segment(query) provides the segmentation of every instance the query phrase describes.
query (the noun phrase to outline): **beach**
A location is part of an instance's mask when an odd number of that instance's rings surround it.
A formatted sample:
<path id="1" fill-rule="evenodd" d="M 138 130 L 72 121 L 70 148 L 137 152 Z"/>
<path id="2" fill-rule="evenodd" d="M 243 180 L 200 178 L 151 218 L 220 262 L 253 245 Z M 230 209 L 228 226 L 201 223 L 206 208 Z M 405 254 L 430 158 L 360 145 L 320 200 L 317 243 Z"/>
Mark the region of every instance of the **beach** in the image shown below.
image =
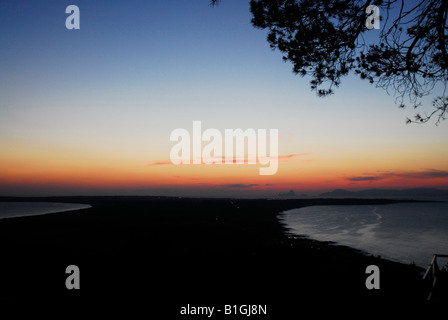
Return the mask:
<path id="1" fill-rule="evenodd" d="M 394 203 L 394 200 L 325 199 L 293 200 L 203 199 L 195 198 L 144 197 L 80 197 L 0 198 L 0 201 L 39 201 L 89 204 L 91 208 L 75 211 L 0 220 L 0 239 L 2 246 L 2 256 L 0 270 L 2 284 L 0 300 L 30 300 L 49 299 L 66 302 L 79 301 L 108 301 L 144 303 L 167 318 L 179 317 L 181 308 L 188 305 L 220 306 L 226 305 L 266 305 L 270 314 L 298 314 L 297 303 L 333 301 L 367 301 L 426 300 L 427 289 L 421 278 L 423 269 L 366 255 L 355 249 L 288 234 L 278 217 L 281 211 L 313 205 L 360 204 Z M 79 267 L 81 277 L 79 290 L 69 290 L 65 287 L 66 269 L 71 264 Z M 377 265 L 380 271 L 380 290 L 368 290 L 365 285 L 368 265 Z"/>

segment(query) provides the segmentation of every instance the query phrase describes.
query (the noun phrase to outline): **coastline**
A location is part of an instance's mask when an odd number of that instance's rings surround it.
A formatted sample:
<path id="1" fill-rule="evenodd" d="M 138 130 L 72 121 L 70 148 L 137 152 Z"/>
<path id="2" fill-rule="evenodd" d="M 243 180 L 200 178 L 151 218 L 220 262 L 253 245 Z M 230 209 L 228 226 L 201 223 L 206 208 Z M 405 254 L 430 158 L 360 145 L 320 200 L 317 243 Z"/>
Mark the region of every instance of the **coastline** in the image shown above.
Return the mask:
<path id="1" fill-rule="evenodd" d="M 285 210 L 313 205 L 398 203 L 403 201 L 386 200 L 336 199 L 285 200 L 209 199 L 154 197 L 47 197 L 43 198 L 21 198 L 26 201 L 86 203 L 93 207 L 74 211 L 0 220 L 0 241 L 4 244 L 3 261 L 0 267 L 3 285 L 0 299 L 49 298 L 63 300 L 89 300 L 150 301 L 156 309 L 171 310 L 175 318 L 179 306 L 195 302 L 219 304 L 244 303 L 268 304 L 273 313 L 295 312 L 296 301 L 361 301 L 373 299 L 383 301 L 410 300 L 425 301 L 427 289 L 421 279 L 421 268 L 366 255 L 359 250 L 326 242 L 288 235 L 288 230 L 280 221 L 279 214 Z M 82 289 L 70 291 L 65 288 L 65 268 L 72 264 L 78 265 L 82 274 Z M 373 264 L 381 269 L 381 290 L 366 290 L 366 267 Z"/>
<path id="2" fill-rule="evenodd" d="M 78 203 L 68 203 L 46 202 L 31 202 L 34 206 L 36 203 L 48 205 L 43 207 L 35 209 L 23 208 L 17 214 L 17 208 L 13 207 L 13 209 L 6 207 L 6 211 L 7 213 L 1 212 L 0 219 L 6 219 L 22 217 L 33 216 L 64 212 L 80 210 L 84 209 L 91 208 L 91 206 L 86 204 Z M 9 201 L 0 201 L 0 204 L 4 203 L 11 204 L 18 204 L 27 203 L 29 202 L 17 201 L 19 202 Z M 5 208 L 0 206 L 0 211 Z M 29 211 L 24 213 L 23 211 Z M 54 208 L 49 208 L 52 206 Z"/>
<path id="3" fill-rule="evenodd" d="M 330 241 L 358 249 L 369 255 L 380 256 L 385 259 L 406 264 L 413 264 L 426 269 L 434 253 L 445 252 L 448 244 L 447 232 L 448 218 L 446 214 L 448 207 L 448 202 L 425 202 L 423 203 L 401 203 L 377 205 L 346 206 L 342 205 L 332 206 L 314 206 L 284 211 L 280 216 L 281 222 L 285 223 L 290 229 L 287 234 L 292 235 L 306 236 L 317 241 Z"/>

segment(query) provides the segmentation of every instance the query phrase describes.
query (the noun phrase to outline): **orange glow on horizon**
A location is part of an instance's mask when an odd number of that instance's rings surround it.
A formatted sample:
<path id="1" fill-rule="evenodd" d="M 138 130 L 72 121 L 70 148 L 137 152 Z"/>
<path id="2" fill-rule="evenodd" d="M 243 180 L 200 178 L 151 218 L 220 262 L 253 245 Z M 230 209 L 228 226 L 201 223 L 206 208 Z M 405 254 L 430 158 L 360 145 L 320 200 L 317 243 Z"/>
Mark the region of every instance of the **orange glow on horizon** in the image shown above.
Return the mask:
<path id="1" fill-rule="evenodd" d="M 408 149 L 384 152 L 357 152 L 341 153 L 329 152 L 288 153 L 280 154 L 278 171 L 274 176 L 259 176 L 259 168 L 263 165 L 235 164 L 211 164 L 173 165 L 169 159 L 155 158 L 151 161 L 118 153 L 106 152 L 87 152 L 73 148 L 65 148 L 25 143 L 18 143 L 2 149 L 6 151 L 0 158 L 0 166 L 5 169 L 0 172 L 0 186 L 18 186 L 22 185 L 45 186 L 55 186 L 97 188 L 177 188 L 181 189 L 196 188 L 222 188 L 232 190 L 249 190 L 276 192 L 284 190 L 327 190 L 339 188 L 350 189 L 383 188 L 436 187 L 448 188 L 448 165 L 444 162 L 446 151 L 440 149 L 417 153 Z M 436 158 L 427 154 L 442 154 Z"/>

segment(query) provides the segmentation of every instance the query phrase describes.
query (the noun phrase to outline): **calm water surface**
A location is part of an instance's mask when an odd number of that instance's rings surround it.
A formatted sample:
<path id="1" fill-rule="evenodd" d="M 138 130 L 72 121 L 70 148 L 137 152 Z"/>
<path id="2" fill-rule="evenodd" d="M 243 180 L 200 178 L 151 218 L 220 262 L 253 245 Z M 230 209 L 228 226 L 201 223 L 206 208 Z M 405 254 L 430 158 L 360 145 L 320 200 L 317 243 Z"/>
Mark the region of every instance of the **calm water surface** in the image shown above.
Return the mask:
<path id="1" fill-rule="evenodd" d="M 399 203 L 401 204 L 378 205 L 330 206 L 314 206 L 284 211 L 281 216 L 282 221 L 291 229 L 291 234 L 304 235 L 319 241 L 331 241 L 359 249 L 371 254 L 378 255 L 391 260 L 407 263 L 412 263 L 425 268 L 429 263 L 434 253 L 448 254 L 448 203 Z"/>
<path id="2" fill-rule="evenodd" d="M 0 219 L 4 218 L 8 218 L 39 215 L 45 214 L 61 212 L 84 209 L 92 207 L 90 205 L 82 204 L 64 203 L 42 202 L 0 202 Z"/>

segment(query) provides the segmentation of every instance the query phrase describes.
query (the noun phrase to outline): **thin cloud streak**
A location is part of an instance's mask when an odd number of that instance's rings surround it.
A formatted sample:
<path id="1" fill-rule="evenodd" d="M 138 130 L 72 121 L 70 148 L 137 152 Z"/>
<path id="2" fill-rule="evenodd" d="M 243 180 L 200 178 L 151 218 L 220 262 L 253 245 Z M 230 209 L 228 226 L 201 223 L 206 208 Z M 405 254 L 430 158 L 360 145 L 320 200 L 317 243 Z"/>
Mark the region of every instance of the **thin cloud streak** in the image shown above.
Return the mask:
<path id="1" fill-rule="evenodd" d="M 357 177 L 352 177 L 347 179 L 347 180 L 355 182 L 364 181 L 374 181 L 383 179 L 382 177 L 368 176 L 361 176 Z"/>
<path id="2" fill-rule="evenodd" d="M 147 166 L 156 166 L 165 165 L 172 164 L 172 162 L 170 161 L 158 161 L 160 162 L 156 162 L 147 164 Z"/>
<path id="3" fill-rule="evenodd" d="M 439 170 L 433 169 L 428 169 L 423 171 L 409 172 L 384 172 L 378 175 L 356 176 L 347 178 L 345 179 L 354 182 L 375 181 L 394 178 L 415 179 L 433 179 L 448 178 L 448 171 Z"/>
<path id="4" fill-rule="evenodd" d="M 257 184 L 226 184 L 228 185 L 223 185 L 223 187 L 234 188 L 249 188 L 257 186 L 260 186 Z"/>
<path id="5" fill-rule="evenodd" d="M 294 158 L 307 156 L 312 154 L 310 153 L 301 153 L 299 154 L 280 155 L 277 158 L 279 162 Z M 173 163 L 169 160 L 163 160 L 165 161 L 160 161 L 152 163 L 147 164 L 147 166 L 153 166 L 168 165 Z M 230 162 L 235 164 L 237 159 L 235 158 L 227 158 L 223 156 L 221 158 L 221 163 L 225 164 Z M 218 157 L 214 158 L 202 158 L 202 163 L 215 161 L 220 158 Z M 259 159 L 266 161 L 272 160 L 275 158 L 273 157 L 264 157 Z M 311 159 L 313 160 L 302 160 L 305 161 L 315 161 L 315 159 Z M 247 162 L 247 158 L 244 158 L 245 162 Z M 193 161 L 190 162 L 193 163 Z"/>

